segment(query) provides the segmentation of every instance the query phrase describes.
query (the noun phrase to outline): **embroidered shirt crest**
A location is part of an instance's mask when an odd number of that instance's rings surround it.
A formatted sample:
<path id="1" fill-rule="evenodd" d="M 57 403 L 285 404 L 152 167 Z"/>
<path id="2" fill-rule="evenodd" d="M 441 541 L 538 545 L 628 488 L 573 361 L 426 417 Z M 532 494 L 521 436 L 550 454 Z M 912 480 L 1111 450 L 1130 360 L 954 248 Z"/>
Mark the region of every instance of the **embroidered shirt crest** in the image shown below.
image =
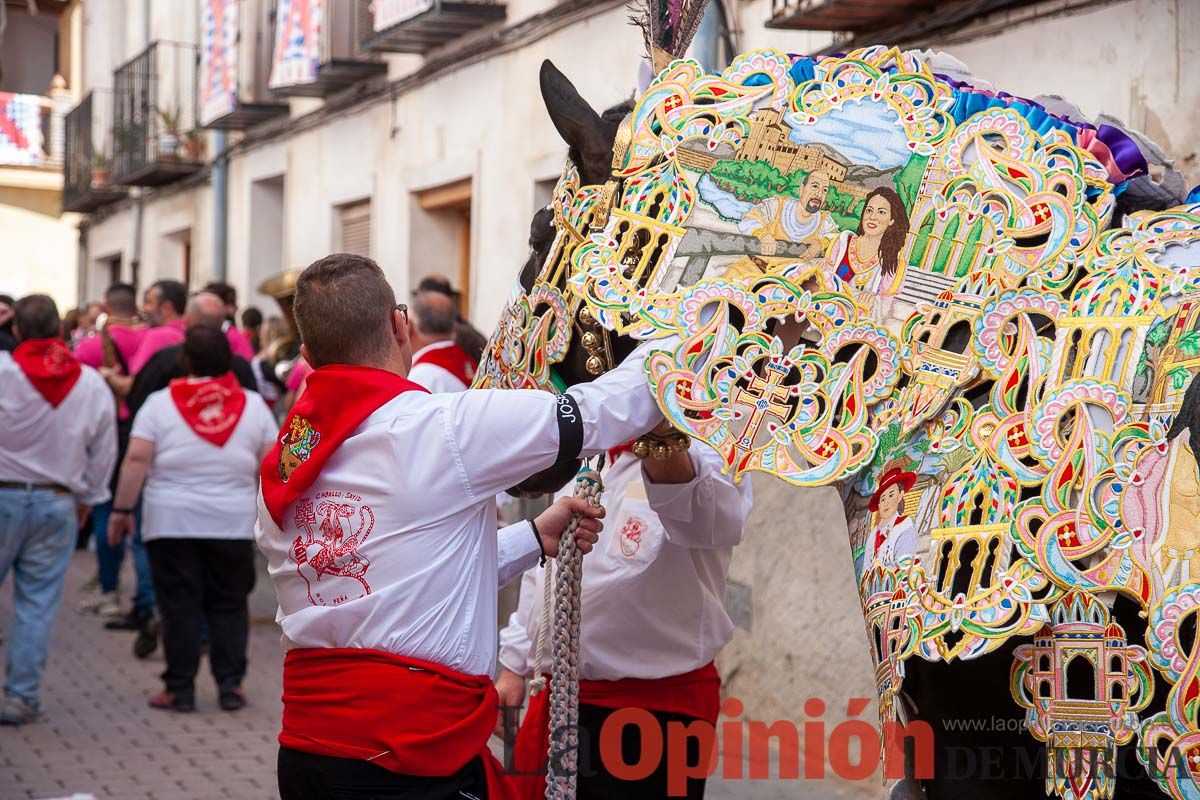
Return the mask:
<path id="1" fill-rule="evenodd" d="M 289 428 L 285 432 L 280 441 L 281 447 L 279 465 L 279 473 L 281 481 L 286 484 L 294 470 L 307 461 L 320 441 L 320 433 L 314 429 L 307 419 L 300 417 L 294 417 Z"/>

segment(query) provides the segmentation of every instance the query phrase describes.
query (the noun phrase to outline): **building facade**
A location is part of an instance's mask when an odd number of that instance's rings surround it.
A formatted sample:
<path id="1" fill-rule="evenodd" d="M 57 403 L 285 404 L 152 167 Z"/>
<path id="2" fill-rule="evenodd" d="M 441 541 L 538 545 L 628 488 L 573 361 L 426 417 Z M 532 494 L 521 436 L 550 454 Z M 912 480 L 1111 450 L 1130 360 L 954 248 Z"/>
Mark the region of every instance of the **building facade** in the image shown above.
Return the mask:
<path id="1" fill-rule="evenodd" d="M 637 82 L 642 43 L 624 0 L 84 0 L 37 4 L 54 13 L 59 56 L 50 69 L 22 66 L 20 87 L 0 79 L 0 91 L 50 94 L 53 81 L 68 104 L 62 115 L 62 145 L 39 165 L 6 165 L 0 149 L 0 236 L 10 257 L 0 267 L 0 292 L 50 291 L 65 305 L 97 297 L 116 279 L 144 287 L 161 277 L 182 280 L 192 288 L 223 278 L 238 288 L 242 303 L 277 314 L 273 300 L 256 292 L 263 280 L 339 249 L 371 255 L 384 267 L 400 297 L 431 271 L 448 274 L 463 293 L 464 311 L 485 331 L 493 325 L 526 252 L 530 218 L 548 200 L 566 154 L 537 92 L 540 63 L 551 59 L 598 110 L 628 98 Z M 807 53 L 884 41 L 903 46 L 944 49 L 999 88 L 1019 95 L 1062 94 L 1091 116 L 1105 110 L 1160 142 L 1193 184 L 1200 179 L 1200 72 L 1200 4 L 1167 0 L 970 3 L 973 15 L 961 17 L 917 10 L 896 14 L 902 2 L 813 4 L 796 0 L 715 0 L 693 51 L 708 68 L 720 68 L 734 52 L 763 47 Z M 728 603 L 740 630 L 721 663 L 728 687 L 754 719 L 802 718 L 806 698 L 824 699 L 834 725 L 850 697 L 874 696 L 869 663 L 840 505 L 832 491 L 814 491 L 800 528 L 786 528 L 798 496 L 769 481 L 755 480 L 757 508 L 748 541 L 736 554 Z M 25 38 L 13 33 L 18 4 L 5 0 L 10 10 L 4 57 Z M 829 796 L 876 796 L 879 786 L 832 788 Z M 792 146 L 789 170 L 824 157 Z M 842 5 L 856 9 L 850 22 L 833 14 Z M 826 559 L 798 558 L 798 553 L 826 553 Z"/>

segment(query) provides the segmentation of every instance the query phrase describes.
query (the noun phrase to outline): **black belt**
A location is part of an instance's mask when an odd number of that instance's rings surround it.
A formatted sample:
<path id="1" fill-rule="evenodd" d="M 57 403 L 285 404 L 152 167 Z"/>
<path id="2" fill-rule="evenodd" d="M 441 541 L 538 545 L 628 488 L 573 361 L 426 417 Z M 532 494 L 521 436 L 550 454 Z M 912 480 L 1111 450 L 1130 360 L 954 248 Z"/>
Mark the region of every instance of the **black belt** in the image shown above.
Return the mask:
<path id="1" fill-rule="evenodd" d="M 14 481 L 0 481 L 0 489 L 46 490 L 50 490 L 58 494 L 73 495 L 74 493 L 64 485 L 56 483 L 38 483 Z"/>

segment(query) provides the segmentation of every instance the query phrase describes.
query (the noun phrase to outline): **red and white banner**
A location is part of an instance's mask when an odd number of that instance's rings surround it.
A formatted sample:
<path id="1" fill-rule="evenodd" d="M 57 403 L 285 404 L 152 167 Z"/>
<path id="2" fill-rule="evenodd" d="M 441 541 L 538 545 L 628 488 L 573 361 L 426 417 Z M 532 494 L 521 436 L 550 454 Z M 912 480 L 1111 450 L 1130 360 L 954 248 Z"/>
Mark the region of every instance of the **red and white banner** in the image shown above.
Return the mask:
<path id="1" fill-rule="evenodd" d="M 433 7 L 433 0 L 376 0 L 372 3 L 373 15 L 373 27 L 376 32 L 381 31 L 419 15 Z"/>
<path id="2" fill-rule="evenodd" d="M 239 0 L 204 0 L 201 51 L 201 89 L 199 121 L 202 126 L 233 112 L 237 105 L 239 9 Z"/>
<path id="3" fill-rule="evenodd" d="M 42 163 L 46 157 L 43 147 L 43 136 L 41 119 L 43 98 L 36 95 L 5 93 L 0 91 L 0 164 L 31 165 Z"/>
<path id="4" fill-rule="evenodd" d="M 324 0 L 278 0 L 276 22 L 276 36 L 269 87 L 274 88 L 315 82 L 320 59 L 320 46 L 322 15 Z"/>

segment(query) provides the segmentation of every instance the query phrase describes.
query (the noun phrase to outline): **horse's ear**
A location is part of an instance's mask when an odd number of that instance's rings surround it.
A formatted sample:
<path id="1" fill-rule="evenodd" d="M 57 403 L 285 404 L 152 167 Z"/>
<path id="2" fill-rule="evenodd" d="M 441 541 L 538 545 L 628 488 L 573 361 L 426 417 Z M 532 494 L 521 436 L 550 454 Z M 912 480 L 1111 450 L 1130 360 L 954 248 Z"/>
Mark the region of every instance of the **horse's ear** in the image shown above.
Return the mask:
<path id="1" fill-rule="evenodd" d="M 612 126 L 605 123 L 601 117 L 578 92 L 569 79 L 548 60 L 544 60 L 540 72 L 540 84 L 542 95 L 550 117 L 557 131 L 570 148 L 580 170 L 582 181 L 586 184 L 599 184 L 606 180 L 611 170 L 612 148 Z"/>

